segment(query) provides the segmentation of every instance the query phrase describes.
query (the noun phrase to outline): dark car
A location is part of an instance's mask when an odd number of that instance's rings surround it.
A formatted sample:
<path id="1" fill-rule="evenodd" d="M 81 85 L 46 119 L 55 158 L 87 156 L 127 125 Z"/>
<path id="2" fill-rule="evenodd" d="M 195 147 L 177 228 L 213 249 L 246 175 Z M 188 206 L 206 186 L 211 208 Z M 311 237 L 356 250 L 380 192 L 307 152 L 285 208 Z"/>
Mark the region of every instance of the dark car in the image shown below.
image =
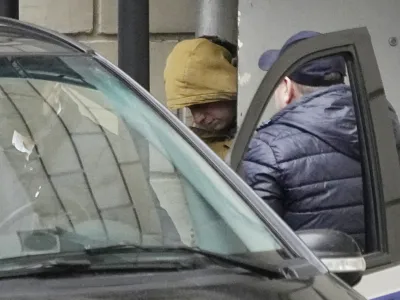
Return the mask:
<path id="1" fill-rule="evenodd" d="M 308 231 L 295 234 L 243 181 L 198 138 L 168 110 L 128 76 L 95 52 L 63 36 L 23 22 L 0 18 L 0 112 L 1 116 L 0 155 L 1 172 L 0 249 L 0 299 L 308 299 L 365 299 L 349 286 L 359 282 L 365 267 L 365 260 L 353 239 L 345 234 L 331 230 Z M 365 38 L 365 31 L 354 30 L 335 34 L 346 36 L 349 43 L 353 36 Z M 328 49 L 329 36 L 318 41 Z M 273 86 L 262 86 L 261 94 Z"/>

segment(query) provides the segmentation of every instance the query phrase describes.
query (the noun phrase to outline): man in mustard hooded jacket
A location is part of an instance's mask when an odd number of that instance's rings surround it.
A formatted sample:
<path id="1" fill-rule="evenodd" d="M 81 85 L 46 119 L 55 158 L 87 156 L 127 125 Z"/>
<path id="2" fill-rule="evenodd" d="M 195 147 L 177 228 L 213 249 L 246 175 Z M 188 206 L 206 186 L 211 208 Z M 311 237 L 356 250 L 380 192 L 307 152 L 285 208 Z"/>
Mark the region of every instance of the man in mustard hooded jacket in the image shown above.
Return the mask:
<path id="1" fill-rule="evenodd" d="M 174 109 L 189 108 L 193 117 L 194 124 L 191 128 L 217 155 L 224 159 L 230 149 L 236 130 L 237 90 L 237 69 L 234 65 L 232 53 L 225 47 L 206 38 L 196 38 L 179 42 L 168 56 L 164 73 L 164 80 L 168 109 Z"/>

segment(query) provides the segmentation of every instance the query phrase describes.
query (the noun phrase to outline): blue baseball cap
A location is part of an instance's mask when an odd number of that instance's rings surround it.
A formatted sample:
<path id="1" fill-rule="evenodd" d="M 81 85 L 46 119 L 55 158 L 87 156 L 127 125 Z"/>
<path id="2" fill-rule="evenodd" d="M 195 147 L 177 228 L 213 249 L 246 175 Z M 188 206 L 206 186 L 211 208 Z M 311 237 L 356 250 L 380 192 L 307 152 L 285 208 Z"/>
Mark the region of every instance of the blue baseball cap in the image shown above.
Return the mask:
<path id="1" fill-rule="evenodd" d="M 327 86 L 344 82 L 344 78 L 346 75 L 346 65 L 344 59 L 340 56 L 332 56 L 324 58 L 311 61 L 303 65 L 287 76 L 299 84 L 313 86 Z M 288 39 L 280 50 L 276 49 L 268 50 L 261 55 L 259 59 L 258 65 L 261 70 L 268 71 L 282 53 L 294 44 L 302 40 L 314 37 L 320 35 L 321 33 L 313 31 L 300 31 Z M 339 80 L 333 81 L 325 76 L 332 73 L 339 73 L 343 76 Z"/>

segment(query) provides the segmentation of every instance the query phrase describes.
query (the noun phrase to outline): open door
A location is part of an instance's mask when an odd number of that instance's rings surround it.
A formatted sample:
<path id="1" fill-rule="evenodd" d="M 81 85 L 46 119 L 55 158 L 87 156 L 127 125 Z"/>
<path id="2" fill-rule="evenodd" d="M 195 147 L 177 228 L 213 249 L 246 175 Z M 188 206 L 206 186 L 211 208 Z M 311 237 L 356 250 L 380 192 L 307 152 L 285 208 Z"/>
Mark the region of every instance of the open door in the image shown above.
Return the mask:
<path id="1" fill-rule="evenodd" d="M 368 30 L 364 28 L 352 29 L 325 34 L 298 42 L 286 50 L 275 63 L 263 79 L 249 107 L 237 136 L 230 158 L 231 167 L 241 175 L 241 162 L 250 140 L 257 127 L 264 121 L 268 105 L 276 87 L 283 78 L 301 65 L 313 60 L 329 56 L 342 56 L 346 63 L 349 82 L 352 89 L 353 98 L 357 119 L 358 132 L 362 157 L 363 181 L 366 230 L 367 231 L 366 254 L 367 269 L 373 273 L 379 265 L 400 262 L 400 240 L 394 237 L 400 236 L 400 222 L 397 217 L 400 213 L 400 169 L 392 123 L 389 118 L 389 110 L 378 66 Z"/>

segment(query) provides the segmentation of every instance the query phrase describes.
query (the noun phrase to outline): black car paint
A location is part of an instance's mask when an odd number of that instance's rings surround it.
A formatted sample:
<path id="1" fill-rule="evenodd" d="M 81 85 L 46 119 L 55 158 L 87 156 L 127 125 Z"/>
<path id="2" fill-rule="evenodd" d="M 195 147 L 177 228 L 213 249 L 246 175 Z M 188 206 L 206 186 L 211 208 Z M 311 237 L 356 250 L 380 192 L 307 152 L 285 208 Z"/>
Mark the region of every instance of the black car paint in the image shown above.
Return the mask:
<path id="1" fill-rule="evenodd" d="M 158 300 L 165 299 L 206 299 L 210 300 L 217 299 L 262 299 L 277 300 L 287 299 L 306 300 L 339 299 L 344 300 L 349 299 L 365 299 L 356 292 L 350 289 L 334 277 L 321 275 L 312 278 L 292 280 L 285 279 L 281 280 L 271 280 L 248 273 L 235 273 L 231 271 L 217 268 L 211 268 L 204 270 L 173 272 L 125 273 L 86 275 L 72 277 L 66 276 L 48 279 L 34 278 L 2 280 L 0 299 L 41 299 L 45 300 L 88 299 L 94 300 L 119 299 L 117 300 L 140 299 Z"/>

